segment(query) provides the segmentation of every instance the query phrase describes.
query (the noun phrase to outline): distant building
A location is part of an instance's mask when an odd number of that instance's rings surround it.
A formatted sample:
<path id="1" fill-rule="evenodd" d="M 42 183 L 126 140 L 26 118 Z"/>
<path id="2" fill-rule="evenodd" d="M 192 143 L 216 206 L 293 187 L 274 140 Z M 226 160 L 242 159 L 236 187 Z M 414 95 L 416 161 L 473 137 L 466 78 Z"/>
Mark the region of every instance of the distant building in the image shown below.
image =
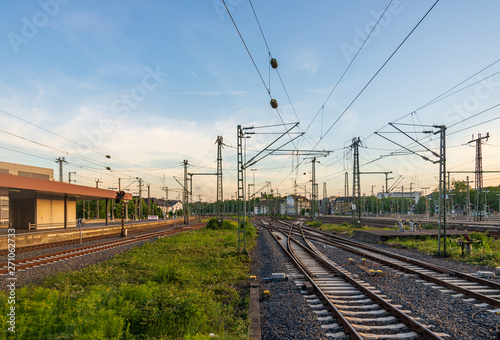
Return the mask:
<path id="1" fill-rule="evenodd" d="M 332 214 L 339 215 L 350 215 L 352 210 L 351 208 L 352 202 L 352 197 L 336 197 L 332 202 Z"/>
<path id="2" fill-rule="evenodd" d="M 377 193 L 377 198 L 380 199 L 385 198 L 383 199 L 392 198 L 404 198 L 413 199 L 414 203 L 417 203 L 420 197 L 423 196 L 423 193 L 419 191 L 414 191 L 412 192 L 391 192 L 387 193 L 385 192 L 381 192 Z"/>

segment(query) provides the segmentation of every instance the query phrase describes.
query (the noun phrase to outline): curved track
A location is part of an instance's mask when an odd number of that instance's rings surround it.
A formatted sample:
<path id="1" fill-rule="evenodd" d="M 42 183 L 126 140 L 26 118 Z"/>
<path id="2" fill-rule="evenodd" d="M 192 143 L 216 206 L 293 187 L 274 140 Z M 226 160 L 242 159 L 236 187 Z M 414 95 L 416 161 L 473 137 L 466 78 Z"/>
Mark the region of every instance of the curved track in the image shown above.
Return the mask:
<path id="1" fill-rule="evenodd" d="M 431 331 L 424 325 L 407 315 L 408 312 L 400 310 L 400 306 L 392 305 L 381 292 L 353 275 L 325 256 L 312 245 L 302 231 L 300 226 L 284 225 L 279 225 L 274 221 L 270 224 L 262 220 L 263 226 L 267 228 L 302 272 L 307 282 L 315 289 L 325 308 L 333 314 L 345 333 L 352 339 L 441 339 L 440 335 Z M 333 323 L 325 327 L 338 332 L 330 335 L 334 337 L 339 337 L 342 331 L 337 324 Z M 317 314 L 327 311 L 319 310 Z"/>
<path id="2" fill-rule="evenodd" d="M 400 255 L 375 247 L 359 242 L 339 237 L 332 234 L 304 227 L 303 229 L 310 239 L 332 246 L 336 247 L 390 267 L 402 272 L 421 277 L 423 279 L 453 291 L 481 301 L 495 307 L 500 308 L 500 283 L 474 276 L 464 273 L 451 270 L 440 266 Z"/>

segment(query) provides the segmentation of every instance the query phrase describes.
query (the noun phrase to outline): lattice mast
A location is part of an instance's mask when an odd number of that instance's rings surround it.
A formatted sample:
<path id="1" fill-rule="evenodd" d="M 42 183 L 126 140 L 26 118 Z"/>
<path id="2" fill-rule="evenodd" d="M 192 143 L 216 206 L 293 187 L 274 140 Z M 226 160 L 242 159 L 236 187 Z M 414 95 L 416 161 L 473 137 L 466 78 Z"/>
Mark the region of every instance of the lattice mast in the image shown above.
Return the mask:
<path id="1" fill-rule="evenodd" d="M 218 219 L 222 222 L 223 208 L 223 182 L 222 175 L 223 177 L 222 166 L 222 152 L 223 138 L 222 136 L 218 136 L 216 141 L 217 145 L 217 200 L 216 207 Z"/>
<path id="2" fill-rule="evenodd" d="M 469 143 L 476 142 L 476 148 L 475 171 L 475 179 L 476 201 L 476 209 L 475 220 L 483 220 L 484 216 L 478 212 L 485 208 L 482 202 L 481 197 L 481 193 L 483 189 L 483 180 L 482 157 L 482 140 L 486 140 L 490 137 L 488 132 L 487 135 L 483 137 L 479 133 L 477 138 L 475 140 L 473 134 L 472 139 Z"/>

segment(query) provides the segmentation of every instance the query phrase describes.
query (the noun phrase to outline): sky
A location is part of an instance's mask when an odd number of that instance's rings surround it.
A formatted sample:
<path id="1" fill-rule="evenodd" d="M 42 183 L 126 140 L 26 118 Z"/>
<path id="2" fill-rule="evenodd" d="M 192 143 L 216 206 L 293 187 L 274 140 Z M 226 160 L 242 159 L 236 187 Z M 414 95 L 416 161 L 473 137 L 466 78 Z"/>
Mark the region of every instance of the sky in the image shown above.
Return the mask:
<path id="1" fill-rule="evenodd" d="M 287 142 L 286 150 L 301 150 L 300 155 L 271 155 L 250 167 L 256 171 L 247 171 L 247 181 L 257 192 L 268 183 L 281 194 L 293 193 L 295 181 L 298 193 L 311 192 L 312 167 L 309 149 L 330 151 L 327 157 L 317 157 L 316 171 L 320 199 L 326 185 L 327 195 L 344 195 L 344 172 L 348 172 L 351 189 L 353 160 L 351 145 L 353 138 L 360 138 L 360 171 L 392 171 L 391 187 L 399 178 L 396 191 L 438 186 L 439 167 L 417 155 L 401 155 L 401 145 L 434 161 L 435 157 L 409 138 L 414 138 L 431 150 L 439 153 L 439 138 L 422 131 L 437 131 L 434 125 L 446 125 L 447 165 L 448 171 L 475 171 L 475 144 L 467 142 L 489 132 L 490 137 L 483 145 L 483 170 L 500 170 L 500 126 L 498 101 L 500 88 L 500 46 L 498 42 L 500 1 L 441 0 L 433 7 L 435 0 L 363 1 L 318 0 L 313 2 L 295 1 L 225 0 L 235 25 L 221 0 L 201 1 L 112 1 L 42 0 L 0 3 L 0 157 L 1 161 L 51 168 L 58 180 L 57 158 L 64 157 L 64 182 L 70 171 L 77 184 L 107 188 L 118 188 L 118 178 L 132 192 L 138 192 L 136 177 L 150 185 L 152 196 L 165 197 L 164 187 L 169 187 L 169 199 L 179 198 L 184 160 L 188 160 L 190 173 L 212 173 L 216 171 L 216 136 L 223 136 L 224 198 L 229 199 L 236 194 L 236 127 L 264 127 L 245 141 L 247 161 L 285 131 L 284 123 L 299 123 L 291 135 L 282 137 L 274 146 Z M 193 196 L 194 200 L 214 201 L 216 193 L 216 176 L 193 176 Z M 385 175 L 361 175 L 361 193 L 381 192 Z M 484 185 L 499 185 L 500 174 L 484 174 Z M 270 68 L 270 57 L 277 58 L 278 70 Z M 454 180 L 465 180 L 467 174 L 451 174 Z M 278 101 L 278 111 L 269 106 L 271 97 Z M 408 135 L 401 133 L 389 123 L 409 124 L 396 126 Z"/>

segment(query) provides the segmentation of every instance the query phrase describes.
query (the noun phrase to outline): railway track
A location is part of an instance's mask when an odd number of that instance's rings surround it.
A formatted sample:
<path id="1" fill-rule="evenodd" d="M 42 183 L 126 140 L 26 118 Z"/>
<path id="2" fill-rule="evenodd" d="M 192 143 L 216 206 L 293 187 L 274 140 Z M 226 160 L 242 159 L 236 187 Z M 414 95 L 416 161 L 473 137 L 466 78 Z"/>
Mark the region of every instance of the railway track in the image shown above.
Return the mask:
<path id="1" fill-rule="evenodd" d="M 361 257 L 389 267 L 400 273 L 406 273 L 437 285 L 436 289 L 447 290 L 446 293 L 462 294 L 467 297 L 476 299 L 482 302 L 500 309 L 500 283 L 478 277 L 468 274 L 448 269 L 440 266 L 393 253 L 388 251 L 359 242 L 346 239 L 327 233 L 304 227 L 302 229 L 308 235 L 309 239 L 328 245 L 339 248 L 351 253 L 359 255 Z"/>
<path id="2" fill-rule="evenodd" d="M 322 326 L 330 331 L 329 336 L 339 338 L 344 336 L 344 332 L 352 339 L 442 339 L 441 334 L 434 333 L 426 326 L 406 314 L 410 312 L 400 310 L 400 306 L 391 304 L 381 292 L 364 281 L 353 275 L 320 252 L 314 245 L 310 243 L 305 234 L 300 231 L 301 226 L 284 225 L 278 226 L 276 222 L 268 223 L 264 221 L 263 224 L 269 231 L 303 274 L 306 285 L 314 289 L 316 295 L 306 296 L 314 308 L 320 308 L 314 313 L 321 315 L 330 312 L 334 315 L 337 323 L 333 323 L 333 318 L 326 316 L 321 318 L 326 321 L 331 319 L 332 323 Z"/>
<path id="3" fill-rule="evenodd" d="M 80 239 L 76 237 L 76 239 L 54 242 L 40 244 L 20 247 L 16 247 L 16 253 L 29 252 L 29 251 L 38 250 L 80 243 Z M 182 223 L 181 219 L 177 222 L 173 223 L 167 223 L 164 225 L 131 230 L 129 228 L 128 235 L 141 233 L 146 231 L 159 230 L 169 226 L 175 226 Z M 120 232 L 115 233 L 97 236 L 85 237 L 82 238 L 82 243 L 92 241 L 109 238 L 122 236 Z M 6 255 L 9 253 L 8 249 L 0 250 L 0 255 Z"/>
<path id="4" fill-rule="evenodd" d="M 205 223 L 199 223 L 187 226 L 177 227 L 172 229 L 148 233 L 129 238 L 92 245 L 69 250 L 51 253 L 15 261 L 11 262 L 11 265 L 8 269 L 8 263 L 0 263 L 0 275 L 7 274 L 9 270 L 19 271 L 38 266 L 68 259 L 118 247 L 133 244 L 153 238 L 158 238 L 184 231 L 199 229 L 205 226 Z M 11 267 L 13 263 L 14 268 Z"/>

